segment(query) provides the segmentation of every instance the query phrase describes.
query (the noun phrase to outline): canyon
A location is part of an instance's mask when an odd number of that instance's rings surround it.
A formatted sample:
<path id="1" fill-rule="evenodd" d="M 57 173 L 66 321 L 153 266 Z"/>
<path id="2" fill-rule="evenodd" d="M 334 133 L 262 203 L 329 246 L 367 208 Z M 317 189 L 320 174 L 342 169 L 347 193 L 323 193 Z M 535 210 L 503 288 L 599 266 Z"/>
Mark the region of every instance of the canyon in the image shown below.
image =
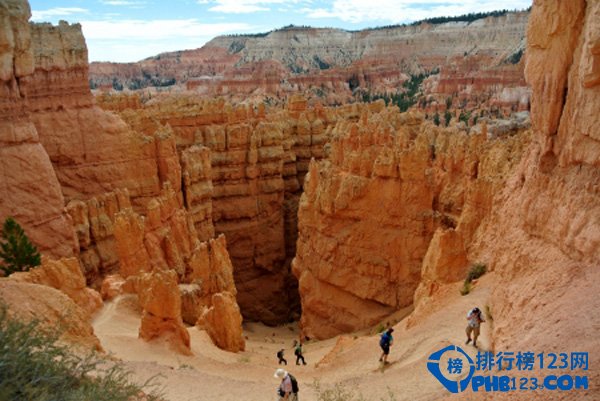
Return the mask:
<path id="1" fill-rule="evenodd" d="M 143 377 L 155 370 L 180 383 L 216 380 L 233 393 L 258 399 L 269 389 L 263 378 L 272 376 L 274 352 L 296 338 L 306 339 L 310 366 L 299 377 L 330 382 L 356 382 L 379 400 L 391 380 L 403 383 L 399 399 L 454 399 L 426 372 L 427 355 L 444 345 L 464 342 L 463 314 L 475 304 L 486 311 L 488 321 L 482 341 L 486 350 L 568 351 L 581 350 L 598 355 L 600 247 L 600 144 L 598 110 L 600 79 L 600 1 L 535 1 L 532 10 L 463 23 L 426 24 L 353 32 L 289 27 L 260 36 L 217 37 L 202 49 L 166 54 L 131 65 L 88 64 L 86 44 L 79 24 L 29 24 L 30 8 L 25 0 L 7 0 L 0 5 L 0 120 L 0 220 L 13 215 L 43 254 L 42 266 L 0 279 L 0 295 L 10 314 L 24 320 L 67 321 L 64 340 L 90 349 L 115 351 Z M 432 100 L 403 111 L 384 100 L 357 102 L 349 82 L 374 93 L 395 89 L 422 72 L 421 95 Z M 383 372 L 373 372 L 377 326 L 395 326 L 397 362 Z M 169 91 L 90 91 L 117 79 L 125 86 L 147 74 L 186 86 Z M 459 290 L 472 265 L 485 265 L 487 272 L 463 297 Z M 573 393 L 534 393 L 532 399 L 568 399 Z M 501 110 L 481 114 L 478 121 L 459 118 L 463 111 Z M 451 110 L 448 124 L 436 124 L 431 114 Z M 229 398 L 208 385 L 206 396 Z M 515 63 L 503 61 L 520 51 L 526 54 Z M 589 369 L 589 383 L 596 383 L 600 373 Z M 316 97 L 311 85 L 331 89 Z M 598 397 L 592 385 L 580 397 Z M 192 372 L 171 372 L 189 362 Z M 511 394 L 493 395 L 495 400 L 513 399 Z M 315 389 L 306 398 L 317 399 Z"/>

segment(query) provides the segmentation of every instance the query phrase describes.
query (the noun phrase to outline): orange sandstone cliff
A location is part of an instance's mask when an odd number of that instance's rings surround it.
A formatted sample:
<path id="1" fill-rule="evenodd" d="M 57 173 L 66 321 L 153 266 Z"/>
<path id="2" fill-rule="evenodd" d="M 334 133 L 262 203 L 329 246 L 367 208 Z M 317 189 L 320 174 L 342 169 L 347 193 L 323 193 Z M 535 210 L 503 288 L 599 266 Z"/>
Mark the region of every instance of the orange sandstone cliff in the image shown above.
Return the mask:
<path id="1" fill-rule="evenodd" d="M 133 131 L 120 117 L 97 107 L 88 87 L 87 49 L 79 24 L 29 24 L 30 9 L 26 1 L 8 1 L 1 4 L 2 19 L 10 23 L 3 26 L 1 120 L 0 146 L 2 169 L 0 184 L 7 194 L 0 201 L 0 217 L 13 216 L 24 225 L 26 232 L 46 256 L 76 256 L 81 260 L 44 261 L 43 267 L 15 276 L 13 280 L 32 282 L 54 287 L 64 292 L 90 314 L 101 304 L 100 295 L 85 286 L 86 282 L 100 288 L 106 274 L 119 272 L 125 277 L 132 277 L 129 283 L 113 275 L 104 287 L 104 292 L 114 297 L 121 291 L 127 290 L 136 292 L 144 312 L 139 335 L 145 339 L 174 335 L 174 343 L 180 351 L 189 350 L 189 338 L 181 317 L 189 311 L 198 318 L 215 293 L 236 295 L 225 237 L 215 238 L 210 217 L 210 199 L 202 195 L 202 179 L 206 177 L 206 153 L 187 152 L 180 161 L 174 136 L 169 126 L 161 126 L 147 135 Z M 181 298 L 186 283 L 198 286 L 194 305 L 183 308 Z M 198 221 L 203 241 L 198 240 L 193 217 L 204 216 L 205 227 Z M 189 214 L 184 205 L 184 197 L 192 199 L 197 195 L 197 201 Z M 229 309 L 232 319 L 242 320 L 236 303 Z M 154 282 L 165 299 L 147 293 Z M 188 193 L 182 193 L 182 181 L 189 183 Z M 235 351 L 243 340 L 240 331 Z"/>
<path id="2" fill-rule="evenodd" d="M 0 11 L 3 21 L 0 31 L 0 187 L 2 194 L 0 201 L 0 221 L 11 215 L 23 226 L 27 234 L 43 252 L 56 257 L 74 255 L 74 236 L 69 217 L 64 210 L 64 199 L 58 179 L 46 150 L 40 140 L 40 136 L 34 121 L 35 108 L 28 95 L 35 87 L 33 76 L 35 65 L 34 54 L 32 50 L 32 37 L 27 20 L 30 16 L 29 5 L 25 2 L 12 0 L 0 3 Z"/>
<path id="3" fill-rule="evenodd" d="M 479 259 L 486 260 L 502 278 L 494 292 L 491 306 L 495 317 L 494 340 L 497 347 L 502 347 L 534 344 L 545 349 L 564 343 L 597 354 L 600 350 L 594 334 L 599 323 L 597 288 L 600 272 L 600 144 L 597 113 L 600 96 L 598 79 L 600 28 L 598 21 L 600 1 L 535 1 L 528 30 L 529 43 L 526 66 L 526 77 L 533 89 L 532 110 L 534 138 L 515 173 L 509 180 L 505 189 L 497 196 L 493 213 L 473 251 Z M 521 311 L 535 311 L 535 317 Z M 518 335 L 524 328 L 527 335 Z"/>
<path id="4" fill-rule="evenodd" d="M 323 161 L 311 163 L 299 208 L 299 237 L 293 269 L 299 280 L 302 309 L 302 329 L 310 337 L 324 338 L 370 326 L 399 309 L 411 305 L 416 289 L 420 295 L 434 292 L 436 285 L 427 278 L 435 275 L 435 281 L 452 282 L 464 278 L 468 267 L 467 249 L 482 220 L 490 211 L 494 193 L 502 187 L 510 171 L 519 159 L 529 135 L 525 133 L 488 140 L 485 132 L 478 134 L 460 132 L 456 128 L 442 129 L 425 122 L 420 114 L 401 114 L 395 109 L 386 109 L 376 113 L 364 112 L 357 123 L 340 122 L 333 128 L 329 157 Z M 440 265 L 433 254 L 443 248 L 452 250 L 444 254 L 445 262 Z M 439 266 L 422 267 L 424 258 Z"/>

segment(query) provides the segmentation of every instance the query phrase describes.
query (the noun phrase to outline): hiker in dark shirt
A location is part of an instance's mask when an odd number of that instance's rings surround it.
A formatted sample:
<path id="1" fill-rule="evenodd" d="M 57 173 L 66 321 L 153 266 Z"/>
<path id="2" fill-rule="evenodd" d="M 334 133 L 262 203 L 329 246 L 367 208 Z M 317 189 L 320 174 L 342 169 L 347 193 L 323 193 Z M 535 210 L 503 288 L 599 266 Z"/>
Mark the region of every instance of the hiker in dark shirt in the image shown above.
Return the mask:
<path id="1" fill-rule="evenodd" d="M 393 328 L 390 328 L 382 334 L 380 340 L 380 346 L 383 352 L 382 353 L 379 359 L 380 362 L 383 362 L 384 366 L 387 362 L 387 355 L 388 357 L 390 351 L 390 347 L 393 343 L 393 338 L 392 334 L 394 330 Z"/>
<path id="2" fill-rule="evenodd" d="M 299 365 L 300 360 L 302 360 L 302 364 L 305 365 L 306 365 L 306 363 L 303 354 L 302 346 L 302 342 L 298 342 L 300 343 L 297 343 L 294 353 L 296 356 L 297 357 L 296 361 L 296 365 Z"/>
<path id="3" fill-rule="evenodd" d="M 281 349 L 277 352 L 278 364 L 285 363 L 283 364 L 287 365 L 287 361 L 284 357 L 284 349 Z"/>

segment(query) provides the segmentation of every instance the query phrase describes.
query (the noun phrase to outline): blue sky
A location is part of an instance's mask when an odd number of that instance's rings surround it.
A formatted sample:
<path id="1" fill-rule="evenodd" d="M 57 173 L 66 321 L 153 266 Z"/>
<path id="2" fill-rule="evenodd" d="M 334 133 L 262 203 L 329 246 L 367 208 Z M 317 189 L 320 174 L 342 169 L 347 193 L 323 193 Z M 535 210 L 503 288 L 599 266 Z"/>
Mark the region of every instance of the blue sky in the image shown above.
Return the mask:
<path id="1" fill-rule="evenodd" d="M 60 20 L 81 23 L 88 47 L 90 61 L 114 61 L 123 62 L 136 61 L 166 51 L 198 48 L 217 35 L 235 33 L 250 33 L 263 32 L 290 24 L 355 29 L 408 22 L 438 16 L 448 16 L 502 9 L 523 9 L 531 6 L 532 0 L 330 0 L 91 0 L 30 0 L 33 21 L 56 23 Z"/>

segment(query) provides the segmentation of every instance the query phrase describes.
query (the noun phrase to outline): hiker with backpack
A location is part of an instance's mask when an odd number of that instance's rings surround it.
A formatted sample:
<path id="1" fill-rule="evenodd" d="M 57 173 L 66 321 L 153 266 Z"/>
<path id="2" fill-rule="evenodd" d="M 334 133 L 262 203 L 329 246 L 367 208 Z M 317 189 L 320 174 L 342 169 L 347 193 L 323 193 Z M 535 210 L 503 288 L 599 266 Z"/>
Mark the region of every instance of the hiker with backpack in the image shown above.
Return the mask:
<path id="1" fill-rule="evenodd" d="M 277 369 L 274 375 L 275 378 L 281 379 L 281 382 L 278 388 L 277 392 L 279 397 L 279 401 L 285 400 L 286 401 L 298 401 L 298 397 L 299 387 L 296 378 L 282 368 Z"/>
<path id="2" fill-rule="evenodd" d="M 477 339 L 480 333 L 480 324 L 485 322 L 478 307 L 475 307 L 468 312 L 467 315 L 468 324 L 466 329 L 467 339 L 465 344 L 469 344 L 471 341 L 471 333 L 473 333 L 473 345 L 477 348 Z"/>
<path id="3" fill-rule="evenodd" d="M 300 360 L 302 360 L 302 364 L 305 365 L 306 365 L 306 363 L 303 354 L 302 346 L 302 342 L 301 341 L 297 343 L 294 353 L 297 359 L 296 360 L 296 365 L 299 365 Z"/>
<path id="4" fill-rule="evenodd" d="M 287 361 L 284 357 L 284 349 L 280 349 L 276 354 L 278 359 L 278 364 L 281 364 L 282 362 L 286 365 L 287 365 Z"/>
<path id="5" fill-rule="evenodd" d="M 393 338 L 392 334 L 394 330 L 393 328 L 390 328 L 382 334 L 380 340 L 380 346 L 383 352 L 382 353 L 379 359 L 380 362 L 383 362 L 384 365 L 388 363 L 387 360 L 387 356 L 389 355 L 390 347 L 393 343 Z"/>

